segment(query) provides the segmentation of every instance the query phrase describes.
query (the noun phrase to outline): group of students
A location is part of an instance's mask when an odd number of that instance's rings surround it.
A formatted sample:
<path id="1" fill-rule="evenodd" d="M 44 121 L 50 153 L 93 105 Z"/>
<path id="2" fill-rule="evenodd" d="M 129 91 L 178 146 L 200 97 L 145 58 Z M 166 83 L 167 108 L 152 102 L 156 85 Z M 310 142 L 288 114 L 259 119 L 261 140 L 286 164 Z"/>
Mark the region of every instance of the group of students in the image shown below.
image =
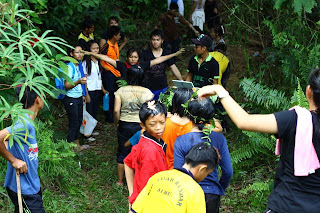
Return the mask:
<path id="1" fill-rule="evenodd" d="M 200 88 L 197 92 L 198 97 L 190 98 L 191 91 L 184 89 L 178 89 L 175 94 L 172 116 L 168 117 L 165 106 L 157 101 L 148 101 L 142 104 L 139 110 L 139 117 L 143 131 L 138 143 L 124 160 L 129 194 L 130 212 L 218 212 L 220 197 L 228 185 L 232 174 L 232 169 L 226 141 L 222 133 L 211 132 L 210 140 L 204 139 L 202 129 L 213 115 L 214 106 L 208 96 L 217 95 L 226 111 L 237 127 L 243 130 L 273 134 L 279 139 L 276 145 L 276 154 L 281 154 L 276 174 L 273 190 L 269 196 L 266 213 L 277 213 L 296 212 L 315 213 L 319 211 L 320 187 L 320 130 L 320 69 L 315 69 L 310 72 L 306 93 L 309 109 L 298 107 L 272 114 L 248 114 L 230 95 L 222 85 L 210 85 Z M 28 119 L 21 117 L 15 124 L 0 131 L 0 154 L 8 161 L 5 182 L 5 186 L 9 196 L 15 206 L 15 212 L 18 212 L 16 173 L 20 174 L 23 203 L 24 208 L 33 213 L 40 213 L 45 212 L 43 205 L 39 177 L 37 172 L 38 166 L 38 149 L 35 128 L 29 119 L 34 120 L 44 105 L 41 97 L 27 86 L 20 100 L 24 108 L 31 111 Z M 24 135 L 30 146 L 26 143 L 21 143 L 25 151 L 21 150 L 16 140 L 10 148 L 8 144 L 9 137 L 14 137 L 15 134 Z M 173 169 L 169 170 L 170 160 L 172 165 L 172 155 L 165 155 L 166 150 L 173 146 Z M 186 99 L 188 103 L 187 110 L 180 111 L 181 105 Z M 170 122 L 176 123 L 175 135 L 171 133 L 173 128 Z M 222 172 L 220 179 L 217 170 L 217 164 L 221 167 Z M 166 143 L 161 139 L 165 137 L 167 131 L 169 135 Z M 190 119 L 191 128 L 186 121 L 182 122 L 186 118 Z M 21 88 L 17 88 L 17 98 L 21 92 Z M 176 122 L 180 117 L 182 125 Z M 188 113 L 179 115 L 181 111 Z"/>

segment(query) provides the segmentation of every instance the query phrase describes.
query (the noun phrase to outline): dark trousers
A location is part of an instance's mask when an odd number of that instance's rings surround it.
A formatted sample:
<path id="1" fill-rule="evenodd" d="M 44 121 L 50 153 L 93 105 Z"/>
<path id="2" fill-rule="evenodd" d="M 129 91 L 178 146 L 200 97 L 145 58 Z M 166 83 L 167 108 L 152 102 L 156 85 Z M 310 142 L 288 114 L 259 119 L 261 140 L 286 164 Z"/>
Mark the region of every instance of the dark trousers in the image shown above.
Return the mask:
<path id="1" fill-rule="evenodd" d="M 22 202 L 24 211 L 22 212 L 28 212 L 25 210 L 30 210 L 31 212 L 32 213 L 45 213 L 45 211 L 43 205 L 42 194 L 41 189 L 37 194 L 31 195 L 23 195 L 22 193 Z M 19 213 L 18 197 L 16 193 L 7 187 L 6 189 L 9 196 L 15 207 L 14 213 Z"/>
<path id="2" fill-rule="evenodd" d="M 119 121 L 119 125 L 117 130 L 118 140 L 118 146 L 117 159 L 117 163 L 119 163 L 123 164 L 123 161 L 126 156 L 130 153 L 131 149 L 131 147 L 125 147 L 124 145 L 137 131 L 141 130 L 141 128 L 140 123 Z"/>
<path id="3" fill-rule="evenodd" d="M 101 90 L 96 90 L 94 91 L 87 91 L 89 92 L 90 100 L 91 100 L 89 104 L 88 102 L 86 105 L 86 110 L 92 117 L 96 119 L 97 117 L 98 110 L 99 104 L 99 102 L 101 98 Z"/>
<path id="4" fill-rule="evenodd" d="M 206 213 L 219 213 L 220 201 L 220 195 L 206 193 L 205 195 L 206 207 Z"/>
<path id="5" fill-rule="evenodd" d="M 109 110 L 107 111 L 105 111 L 106 121 L 111 123 L 114 122 L 113 112 L 114 108 L 114 97 L 115 99 L 114 92 L 115 92 L 114 85 L 116 78 L 110 71 L 104 71 L 102 74 L 102 81 L 104 89 L 108 91 L 109 93 Z"/>
<path id="6" fill-rule="evenodd" d="M 179 39 L 175 39 L 177 40 L 169 41 L 165 40 L 163 44 L 163 48 L 168 50 L 171 52 L 169 53 L 174 53 L 178 51 L 179 49 L 180 40 Z"/>
<path id="7" fill-rule="evenodd" d="M 67 138 L 68 143 L 69 142 L 73 142 L 79 138 L 80 134 L 80 128 L 82 123 L 83 117 L 83 99 L 82 95 L 80 98 L 73 98 L 66 96 L 65 97 L 63 100 L 67 114 L 69 122 L 69 130 Z"/>

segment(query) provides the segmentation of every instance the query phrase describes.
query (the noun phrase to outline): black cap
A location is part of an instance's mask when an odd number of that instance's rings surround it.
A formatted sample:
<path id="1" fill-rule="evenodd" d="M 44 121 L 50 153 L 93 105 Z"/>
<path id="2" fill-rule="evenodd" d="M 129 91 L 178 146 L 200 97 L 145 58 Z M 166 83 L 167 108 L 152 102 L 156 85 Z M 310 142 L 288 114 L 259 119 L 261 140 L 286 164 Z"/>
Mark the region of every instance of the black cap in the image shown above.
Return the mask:
<path id="1" fill-rule="evenodd" d="M 207 47 L 208 51 L 209 51 L 212 45 L 212 40 L 209 36 L 202 34 L 196 39 L 192 39 L 192 43 L 196 45 L 199 45 Z"/>

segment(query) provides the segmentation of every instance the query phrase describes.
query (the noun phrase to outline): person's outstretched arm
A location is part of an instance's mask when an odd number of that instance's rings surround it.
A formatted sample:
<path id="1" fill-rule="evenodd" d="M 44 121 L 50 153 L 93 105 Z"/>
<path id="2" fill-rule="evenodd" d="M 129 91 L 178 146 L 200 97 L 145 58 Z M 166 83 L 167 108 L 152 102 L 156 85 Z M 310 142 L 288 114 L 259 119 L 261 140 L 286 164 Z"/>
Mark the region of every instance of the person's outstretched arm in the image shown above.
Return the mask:
<path id="1" fill-rule="evenodd" d="M 178 16 L 180 22 L 191 29 L 195 34 L 197 36 L 201 35 L 200 34 L 193 26 L 190 22 L 188 22 L 180 13 Z"/>
<path id="2" fill-rule="evenodd" d="M 94 52 L 83 51 L 84 54 L 87 55 L 93 56 L 98 59 L 105 61 L 110 64 L 114 67 L 117 68 L 117 64 L 115 60 L 107 56 L 106 55 L 93 53 Z"/>
<path id="3" fill-rule="evenodd" d="M 200 88 L 197 93 L 200 98 L 204 98 L 213 95 L 217 94 L 219 97 L 224 96 L 220 100 L 223 106 L 231 119 L 239 129 L 250 131 L 266 133 L 274 134 L 278 134 L 278 128 L 275 116 L 272 114 L 249 114 L 229 95 L 227 95 L 227 91 L 220 85 L 211 85 Z"/>
<path id="4" fill-rule="evenodd" d="M 12 167 L 13 167 L 17 170 L 20 175 L 20 173 L 24 173 L 26 174 L 28 170 L 26 162 L 23 161 L 14 157 L 7 149 L 4 143 L 5 141 L 4 139 L 6 138 L 8 134 L 10 134 L 8 130 L 6 129 L 4 129 L 0 131 L 0 155 L 5 158 L 5 159 L 11 163 Z"/>
<path id="5" fill-rule="evenodd" d="M 170 59 L 179 55 L 183 53 L 185 50 L 186 49 L 182 48 L 180 50 L 175 53 L 174 53 L 167 55 L 159 57 L 150 61 L 150 67 L 154 66 L 155 65 L 159 64 Z"/>

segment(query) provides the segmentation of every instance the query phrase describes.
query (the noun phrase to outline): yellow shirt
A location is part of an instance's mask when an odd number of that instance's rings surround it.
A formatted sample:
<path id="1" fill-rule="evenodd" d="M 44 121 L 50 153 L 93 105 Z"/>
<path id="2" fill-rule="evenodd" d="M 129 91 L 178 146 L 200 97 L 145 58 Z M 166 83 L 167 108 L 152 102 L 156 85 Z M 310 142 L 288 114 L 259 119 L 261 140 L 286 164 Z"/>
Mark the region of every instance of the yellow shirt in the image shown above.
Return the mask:
<path id="1" fill-rule="evenodd" d="M 93 33 L 89 34 L 89 37 L 87 37 L 84 35 L 83 35 L 82 31 L 78 37 L 78 41 L 79 39 L 83 39 L 87 42 L 91 40 L 94 40 L 94 36 Z"/>
<path id="2" fill-rule="evenodd" d="M 229 63 L 229 59 L 223 54 L 217 51 L 213 51 L 215 52 L 210 52 L 210 55 L 218 62 L 219 66 L 219 75 L 218 84 L 221 85 L 222 76 L 224 72 L 225 72 L 227 68 Z"/>
<path id="3" fill-rule="evenodd" d="M 163 171 L 156 174 L 150 178 L 147 184 L 144 188 L 140 193 L 137 198 L 133 204 L 132 208 L 135 212 L 140 213 L 205 213 L 206 211 L 205 197 L 202 189 L 198 183 L 190 176 L 178 170 L 174 169 L 173 170 Z"/>

